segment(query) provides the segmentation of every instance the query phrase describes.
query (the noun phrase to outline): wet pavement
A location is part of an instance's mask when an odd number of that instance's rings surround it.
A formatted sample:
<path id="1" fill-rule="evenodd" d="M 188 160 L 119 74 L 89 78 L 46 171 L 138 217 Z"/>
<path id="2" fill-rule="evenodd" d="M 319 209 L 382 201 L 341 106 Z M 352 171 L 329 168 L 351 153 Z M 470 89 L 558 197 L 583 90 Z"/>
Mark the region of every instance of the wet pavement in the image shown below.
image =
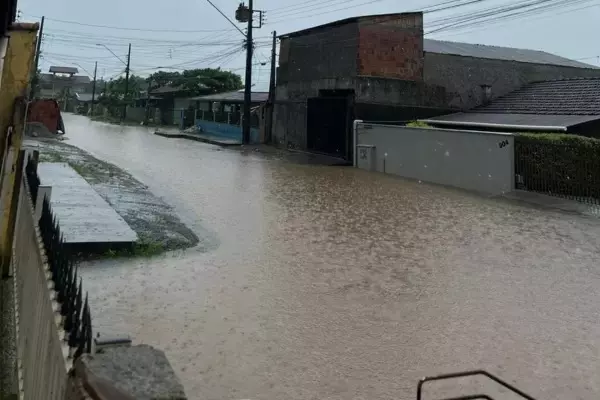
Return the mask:
<path id="1" fill-rule="evenodd" d="M 488 369 L 538 398 L 597 399 L 600 393 L 600 302 L 596 299 L 600 286 L 600 222 L 596 219 L 546 210 L 349 168 L 294 163 L 261 154 L 220 149 L 203 143 L 162 138 L 143 128 L 105 125 L 76 116 L 64 116 L 69 142 L 127 170 L 171 204 L 197 234 L 217 237 L 219 246 L 207 251 L 196 248 L 151 259 L 115 260 L 91 263 L 84 270 L 85 287 L 90 291 L 96 330 L 132 334 L 137 342 L 151 344 L 164 349 L 192 399 L 414 399 L 417 380 L 425 375 L 475 368 Z"/>

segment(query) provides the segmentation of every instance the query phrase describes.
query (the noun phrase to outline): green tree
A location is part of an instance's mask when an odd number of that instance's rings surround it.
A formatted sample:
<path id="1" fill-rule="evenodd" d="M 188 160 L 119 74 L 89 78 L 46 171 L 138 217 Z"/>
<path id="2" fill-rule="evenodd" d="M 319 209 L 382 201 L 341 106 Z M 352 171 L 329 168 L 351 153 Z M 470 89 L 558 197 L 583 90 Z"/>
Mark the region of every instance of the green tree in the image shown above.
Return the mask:
<path id="1" fill-rule="evenodd" d="M 236 90 L 243 88 L 241 77 L 237 74 L 217 68 L 218 69 L 208 68 L 198 69 L 185 70 L 181 72 L 172 72 L 158 71 L 146 79 L 150 84 L 152 90 L 158 87 L 169 86 L 179 88 L 188 95 L 193 96 L 217 93 Z"/>

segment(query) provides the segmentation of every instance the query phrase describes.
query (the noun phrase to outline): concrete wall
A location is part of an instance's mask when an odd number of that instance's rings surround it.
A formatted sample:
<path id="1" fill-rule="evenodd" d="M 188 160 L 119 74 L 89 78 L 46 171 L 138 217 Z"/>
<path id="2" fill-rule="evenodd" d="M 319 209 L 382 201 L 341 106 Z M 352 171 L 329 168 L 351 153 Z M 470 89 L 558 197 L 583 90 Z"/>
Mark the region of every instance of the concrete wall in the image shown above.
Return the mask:
<path id="1" fill-rule="evenodd" d="M 492 98 L 500 97 L 520 88 L 524 85 L 535 81 L 565 78 L 600 76 L 600 69 L 588 69 L 537 64 L 459 56 L 456 55 L 425 53 L 424 76 L 424 81 L 429 84 L 444 87 L 447 93 L 449 107 L 460 108 L 472 108 L 481 104 L 484 96 L 480 85 L 489 85 L 492 89 Z"/>
<path id="2" fill-rule="evenodd" d="M 358 148 L 356 152 L 356 163 L 361 167 L 414 179 L 496 195 L 513 190 L 514 184 L 514 138 L 508 134 L 484 132 L 450 130 L 423 128 L 416 128 L 358 123 L 356 129 Z M 375 147 L 360 149 L 361 145 L 370 145 Z M 373 161 L 369 166 L 368 159 L 373 156 Z"/>
<path id="3" fill-rule="evenodd" d="M 357 76 L 358 23 L 351 23 L 340 26 L 319 29 L 301 36 L 286 38 L 282 38 L 280 46 L 279 65 L 277 78 L 279 83 L 298 81 L 306 81 L 324 78 Z"/>
<path id="4" fill-rule="evenodd" d="M 318 97 L 320 90 L 328 90 L 339 89 L 354 90 L 355 96 L 355 118 L 369 120 L 382 120 L 397 121 L 431 117 L 450 113 L 454 111 L 446 107 L 446 94 L 443 88 L 414 81 L 361 76 L 353 78 L 348 77 L 320 79 L 308 81 L 287 82 L 276 87 L 276 100 L 274 108 L 274 128 L 272 138 L 274 143 L 283 147 L 302 149 L 306 149 L 307 140 L 306 123 L 307 125 L 306 100 L 311 97 Z"/>

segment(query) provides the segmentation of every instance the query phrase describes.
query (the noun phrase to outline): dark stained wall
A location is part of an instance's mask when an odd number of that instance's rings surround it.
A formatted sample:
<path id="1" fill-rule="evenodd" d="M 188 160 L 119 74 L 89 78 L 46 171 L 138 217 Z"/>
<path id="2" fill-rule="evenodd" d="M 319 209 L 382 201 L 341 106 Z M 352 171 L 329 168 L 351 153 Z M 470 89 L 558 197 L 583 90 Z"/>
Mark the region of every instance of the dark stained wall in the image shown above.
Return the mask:
<path id="1" fill-rule="evenodd" d="M 308 81 L 317 79 L 341 77 L 351 77 L 356 76 L 357 66 L 358 23 L 350 23 L 341 26 L 318 29 L 305 35 L 281 39 L 277 81 L 278 85 L 289 82 Z"/>
<path id="2" fill-rule="evenodd" d="M 448 107 L 455 108 L 468 109 L 481 105 L 484 99 L 481 85 L 487 85 L 491 86 L 492 99 L 505 95 L 527 84 L 535 81 L 581 77 L 600 76 L 600 69 L 586 69 L 500 60 L 496 60 L 435 53 L 425 53 L 424 74 L 425 83 L 445 87 L 448 95 Z"/>

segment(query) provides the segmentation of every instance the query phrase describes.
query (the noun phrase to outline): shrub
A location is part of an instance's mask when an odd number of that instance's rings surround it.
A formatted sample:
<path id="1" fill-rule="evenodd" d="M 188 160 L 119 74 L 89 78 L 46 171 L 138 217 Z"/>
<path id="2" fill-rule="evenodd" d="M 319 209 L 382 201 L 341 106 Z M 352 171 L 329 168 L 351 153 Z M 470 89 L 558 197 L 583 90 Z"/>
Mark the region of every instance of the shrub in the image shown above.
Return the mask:
<path id="1" fill-rule="evenodd" d="M 518 187 L 529 190 L 571 197 L 580 197 L 600 199 L 600 140 L 575 135 L 548 133 L 523 133 L 515 136 L 515 172 L 518 176 L 517 181 Z"/>
<path id="2" fill-rule="evenodd" d="M 406 124 L 407 127 L 424 128 L 430 128 L 432 127 L 428 124 L 424 122 L 418 121 L 412 121 Z"/>

